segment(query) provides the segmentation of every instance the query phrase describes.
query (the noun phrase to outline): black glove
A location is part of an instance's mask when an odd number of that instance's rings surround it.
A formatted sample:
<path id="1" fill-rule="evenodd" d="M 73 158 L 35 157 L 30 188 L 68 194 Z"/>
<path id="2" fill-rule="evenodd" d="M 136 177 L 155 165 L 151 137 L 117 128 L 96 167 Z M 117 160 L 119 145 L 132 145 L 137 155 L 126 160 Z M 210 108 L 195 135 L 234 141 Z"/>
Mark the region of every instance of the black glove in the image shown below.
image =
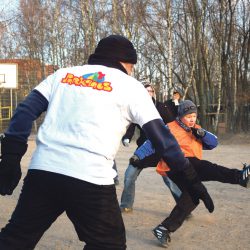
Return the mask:
<path id="1" fill-rule="evenodd" d="M 198 205 L 199 203 L 199 199 L 200 199 L 204 202 L 205 206 L 211 214 L 214 210 L 214 206 L 213 201 L 208 193 L 206 188 L 201 182 L 198 177 L 196 172 L 191 164 L 191 162 L 188 167 L 185 168 L 183 172 L 186 180 L 187 182 L 187 188 L 190 195 L 195 205 Z"/>
<path id="2" fill-rule="evenodd" d="M 23 142 L 11 137 L 4 137 L 1 141 L 1 152 L 0 173 L 0 194 L 3 195 L 11 195 L 18 184 L 19 181 L 21 177 L 21 168 L 20 164 L 22 156 L 24 155 L 27 149 L 27 143 Z"/>
<path id="3" fill-rule="evenodd" d="M 133 155 L 129 160 L 129 164 L 133 166 L 133 167 L 142 168 L 143 168 L 143 165 L 142 165 L 140 160 L 138 156 L 137 155 Z"/>
<path id="4" fill-rule="evenodd" d="M 201 139 L 205 136 L 206 132 L 205 130 L 201 128 L 197 128 L 191 127 L 192 133 L 197 139 Z"/>

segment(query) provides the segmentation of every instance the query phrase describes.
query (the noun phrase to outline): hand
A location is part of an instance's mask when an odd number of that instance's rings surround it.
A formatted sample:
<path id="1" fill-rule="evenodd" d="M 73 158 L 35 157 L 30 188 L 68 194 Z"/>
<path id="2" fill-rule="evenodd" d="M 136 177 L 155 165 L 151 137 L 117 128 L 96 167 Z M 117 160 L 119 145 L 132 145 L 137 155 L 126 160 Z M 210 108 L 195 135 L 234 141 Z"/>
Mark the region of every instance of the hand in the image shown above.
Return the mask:
<path id="1" fill-rule="evenodd" d="M 21 170 L 20 161 L 13 156 L 10 156 L 10 159 L 9 157 L 5 157 L 1 160 L 0 165 L 0 194 L 3 195 L 11 195 L 18 184 L 21 178 Z"/>
<path id="2" fill-rule="evenodd" d="M 200 182 L 196 182 L 189 186 L 188 191 L 195 205 L 197 205 L 199 204 L 199 200 L 200 198 L 203 202 L 205 206 L 211 214 L 214 210 L 214 206 L 213 201 L 210 196 L 208 192 L 207 191 L 206 187 Z"/>
<path id="3" fill-rule="evenodd" d="M 178 99 L 174 99 L 173 101 L 176 107 L 177 105 L 178 107 L 179 103 Z"/>
<path id="4" fill-rule="evenodd" d="M 133 166 L 138 168 L 142 168 L 140 160 L 137 155 L 133 155 L 131 158 L 130 157 L 129 164 Z"/>
<path id="5" fill-rule="evenodd" d="M 123 145 L 126 147 L 128 147 L 130 143 L 130 140 L 127 138 L 126 138 L 122 140 Z"/>
<path id="6" fill-rule="evenodd" d="M 205 136 L 206 132 L 205 130 L 201 128 L 197 128 L 191 127 L 192 134 L 198 139 L 201 139 Z"/>
<path id="7" fill-rule="evenodd" d="M 183 170 L 183 171 L 185 178 L 187 182 L 188 187 L 188 191 L 195 205 L 198 205 L 199 203 L 199 199 L 201 199 L 210 213 L 212 213 L 214 210 L 214 206 L 213 201 L 208 193 L 206 188 L 201 182 L 198 178 L 197 174 L 190 162 L 190 164 Z"/>
<path id="8" fill-rule="evenodd" d="M 20 164 L 22 156 L 24 155 L 27 149 L 27 143 L 22 141 L 20 141 L 14 138 L 5 136 L 1 141 L 1 153 L 2 153 L 1 157 L 0 168 L 0 194 L 3 195 L 11 195 L 18 184 L 20 180 L 21 176 L 21 168 Z"/>

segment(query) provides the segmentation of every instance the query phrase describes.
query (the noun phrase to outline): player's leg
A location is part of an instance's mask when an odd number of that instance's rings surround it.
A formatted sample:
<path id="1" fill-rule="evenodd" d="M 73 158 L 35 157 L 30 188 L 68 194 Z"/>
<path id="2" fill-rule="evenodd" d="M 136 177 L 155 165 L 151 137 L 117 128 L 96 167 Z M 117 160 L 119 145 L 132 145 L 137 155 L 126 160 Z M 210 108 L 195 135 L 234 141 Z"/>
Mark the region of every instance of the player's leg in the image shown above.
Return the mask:
<path id="1" fill-rule="evenodd" d="M 161 222 L 158 226 L 153 229 L 153 233 L 159 241 L 163 247 L 169 246 L 168 245 L 171 240 L 170 235 L 170 234 L 174 232 L 179 228 L 180 228 L 183 223 L 187 217 L 196 207 L 196 206 L 193 202 L 188 191 L 187 190 L 186 184 L 183 180 L 181 174 L 177 174 L 173 175 L 169 172 L 169 176 L 172 181 L 174 181 L 180 189 L 182 193 L 175 206 L 168 217 Z"/>
<path id="2" fill-rule="evenodd" d="M 250 165 L 248 166 L 244 165 L 244 168 L 241 170 L 233 168 L 228 168 L 205 160 L 200 160 L 196 158 L 189 158 L 190 161 L 198 174 L 199 178 L 203 181 L 218 181 L 218 182 L 234 184 L 238 184 L 244 187 L 248 187 L 250 171 Z"/>
<path id="3" fill-rule="evenodd" d="M 135 183 L 138 176 L 142 170 L 130 164 L 127 168 L 125 172 L 124 179 L 124 186 L 123 191 L 121 197 L 121 203 L 120 205 L 121 211 L 128 212 L 132 211 L 135 197 Z"/>
<path id="4" fill-rule="evenodd" d="M 73 223 L 80 240 L 86 243 L 84 249 L 89 250 L 122 250 L 126 249 L 125 229 L 116 195 L 115 185 L 97 185 L 82 181 L 77 182 L 71 184 L 71 197 L 66 209 L 66 212 L 68 216 Z"/>
<path id="5" fill-rule="evenodd" d="M 34 249 L 37 243 L 43 234 L 63 211 L 60 207 L 60 198 L 57 192 L 54 188 L 56 181 L 53 174 L 44 171 L 34 170 L 30 170 L 24 180 L 24 184 L 16 207 L 8 224 L 1 230 L 0 237 L 0 249 L 9 250 L 17 249 L 24 250 Z"/>

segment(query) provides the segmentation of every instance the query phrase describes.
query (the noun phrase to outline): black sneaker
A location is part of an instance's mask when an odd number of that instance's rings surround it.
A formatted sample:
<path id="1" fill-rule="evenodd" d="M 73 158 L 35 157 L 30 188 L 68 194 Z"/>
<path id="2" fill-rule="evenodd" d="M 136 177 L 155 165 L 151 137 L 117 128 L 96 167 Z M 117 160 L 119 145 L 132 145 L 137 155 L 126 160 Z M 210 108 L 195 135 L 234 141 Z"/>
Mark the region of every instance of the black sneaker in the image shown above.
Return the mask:
<path id="1" fill-rule="evenodd" d="M 168 247 L 169 243 L 171 242 L 170 233 L 164 226 L 160 224 L 160 226 L 159 224 L 156 228 L 155 227 L 152 231 L 155 236 L 161 244 L 164 247 Z"/>
<path id="2" fill-rule="evenodd" d="M 243 168 L 241 172 L 241 175 L 239 183 L 242 186 L 248 188 L 250 188 L 249 178 L 250 174 L 250 165 L 247 166 L 246 164 L 243 164 Z"/>

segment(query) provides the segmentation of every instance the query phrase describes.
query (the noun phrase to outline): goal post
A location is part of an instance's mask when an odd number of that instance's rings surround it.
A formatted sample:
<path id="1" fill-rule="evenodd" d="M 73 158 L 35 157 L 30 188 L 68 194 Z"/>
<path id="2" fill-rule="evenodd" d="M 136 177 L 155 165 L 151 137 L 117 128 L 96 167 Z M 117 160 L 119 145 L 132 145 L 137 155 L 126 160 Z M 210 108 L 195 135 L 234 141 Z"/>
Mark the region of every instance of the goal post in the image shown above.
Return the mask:
<path id="1" fill-rule="evenodd" d="M 9 110 L 7 119 L 11 117 L 12 116 L 13 106 L 13 89 L 17 89 L 18 87 L 18 64 L 16 63 L 0 63 L 0 89 L 9 89 L 10 95 L 10 102 L 6 107 L 6 103 L 3 107 L 2 102 L 2 97 L 1 95 L 0 106 L 0 119 L 3 120 L 6 116 L 2 114 L 7 112 L 5 111 L 8 110 Z M 2 94 L 2 90 L 0 93 Z"/>

